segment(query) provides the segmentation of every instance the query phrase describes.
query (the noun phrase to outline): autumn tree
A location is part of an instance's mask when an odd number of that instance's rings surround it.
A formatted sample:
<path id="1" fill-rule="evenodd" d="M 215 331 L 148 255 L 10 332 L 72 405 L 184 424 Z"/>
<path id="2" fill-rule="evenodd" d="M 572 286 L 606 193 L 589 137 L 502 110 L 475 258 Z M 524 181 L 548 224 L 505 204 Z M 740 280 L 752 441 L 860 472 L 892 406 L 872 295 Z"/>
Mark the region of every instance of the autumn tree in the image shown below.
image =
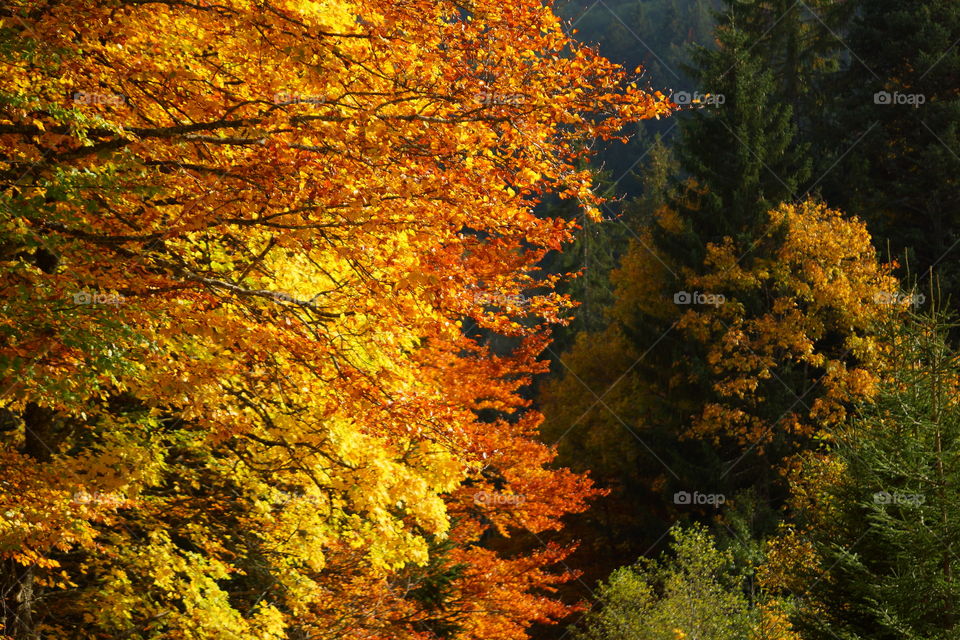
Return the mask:
<path id="1" fill-rule="evenodd" d="M 781 617 L 775 602 L 759 603 L 749 600 L 743 587 L 743 578 L 728 551 L 719 550 L 709 533 L 701 525 L 687 528 L 673 527 L 670 551 L 658 560 L 642 558 L 632 565 L 617 570 L 599 587 L 597 607 L 585 616 L 574 633 L 576 640 L 741 640 L 745 638 L 760 640 L 792 640 L 797 638 L 788 622 Z"/>
<path id="2" fill-rule="evenodd" d="M 578 470 L 591 469 L 626 502 L 616 507 L 617 523 L 638 532 L 679 517 L 705 518 L 716 514 L 716 506 L 676 505 L 673 495 L 679 491 L 721 494 L 731 499 L 740 490 L 755 486 L 759 500 L 774 507 L 787 496 L 777 468 L 796 452 L 814 447 L 845 419 L 852 401 L 873 394 L 881 361 L 877 324 L 907 302 L 878 260 L 863 224 L 815 202 L 782 205 L 767 213 L 766 233 L 747 246 L 730 238 L 707 246 L 703 264 L 686 264 L 660 247 L 651 228 L 643 229 L 614 276 L 617 298 L 609 327 L 601 332 L 581 335 L 573 349 L 562 357 L 567 374 L 544 387 L 545 440 L 559 443 L 561 458 Z M 658 234 L 694 234 L 693 222 L 665 207 L 653 223 Z M 629 520 L 632 512 L 648 520 Z"/>
<path id="3" fill-rule="evenodd" d="M 571 236 L 571 223 L 532 214 L 539 195 L 550 190 L 595 206 L 589 173 L 575 168 L 583 137 L 611 137 L 628 121 L 669 113 L 669 105 L 640 90 L 615 66 L 567 39 L 550 7 L 538 2 L 308 2 L 148 2 L 71 0 L 57 3 L 12 2 L 0 9 L 0 142 L 3 148 L 0 196 L 0 346 L 2 406 L 0 565 L 5 633 L 10 637 L 107 638 L 522 638 L 529 623 L 560 618 L 571 610 L 548 595 L 550 586 L 570 577 L 552 569 L 567 551 L 552 547 L 508 559 L 476 544 L 485 531 L 552 530 L 593 492 L 587 479 L 548 467 L 554 453 L 533 438 L 540 418 L 517 392 L 539 371 L 545 324 L 559 318 L 565 303 L 534 275 L 536 262 Z M 468 336 L 462 319 L 517 339 L 517 349 L 495 356 Z M 542 292 L 521 306 L 512 302 L 534 285 Z"/>
<path id="4" fill-rule="evenodd" d="M 805 638 L 955 638 L 960 620 L 956 574 L 959 561 L 956 546 L 960 516 L 957 509 L 957 452 L 960 445 L 960 408 L 957 404 L 960 362 L 947 337 L 951 322 L 942 311 L 926 316 L 914 315 L 907 324 L 890 327 L 892 365 L 874 401 L 861 405 L 826 456 L 809 456 L 793 478 L 796 527 L 770 543 L 770 559 L 763 572 L 764 582 L 793 602 L 794 617 Z"/>

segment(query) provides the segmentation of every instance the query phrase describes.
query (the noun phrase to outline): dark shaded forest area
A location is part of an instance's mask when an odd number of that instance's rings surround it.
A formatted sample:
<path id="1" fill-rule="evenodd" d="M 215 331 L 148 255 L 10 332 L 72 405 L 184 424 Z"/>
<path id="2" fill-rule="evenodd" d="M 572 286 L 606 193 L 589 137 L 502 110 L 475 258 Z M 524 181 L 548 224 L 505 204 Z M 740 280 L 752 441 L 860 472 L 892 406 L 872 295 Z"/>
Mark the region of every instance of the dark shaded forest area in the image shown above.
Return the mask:
<path id="1" fill-rule="evenodd" d="M 588 473 L 610 492 L 586 512 L 571 517 L 563 536 L 581 545 L 567 563 L 584 574 L 568 587 L 593 605 L 577 625 L 542 637 L 611 638 L 949 638 L 956 632 L 956 556 L 957 366 L 953 308 L 960 292 L 958 242 L 960 17 L 957 7 L 947 2 L 570 2 L 561 7 L 582 40 L 625 65 L 644 65 L 651 88 L 672 93 L 682 110 L 667 120 L 643 122 L 629 146 L 604 148 L 597 165 L 614 200 L 605 206 L 603 223 L 584 222 L 574 249 L 556 258 L 548 269 L 587 270 L 569 289 L 582 306 L 551 348 L 552 373 L 541 380 L 535 397 L 546 418 L 543 441 L 559 446 L 559 464 Z"/>

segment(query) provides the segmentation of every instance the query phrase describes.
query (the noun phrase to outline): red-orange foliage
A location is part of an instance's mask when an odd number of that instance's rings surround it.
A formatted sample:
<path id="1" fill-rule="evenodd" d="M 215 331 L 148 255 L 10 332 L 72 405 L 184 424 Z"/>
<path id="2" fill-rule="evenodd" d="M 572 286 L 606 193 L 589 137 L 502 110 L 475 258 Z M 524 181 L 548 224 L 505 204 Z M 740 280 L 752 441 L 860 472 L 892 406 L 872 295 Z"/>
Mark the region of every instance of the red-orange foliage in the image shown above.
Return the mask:
<path id="1" fill-rule="evenodd" d="M 569 42 L 549 7 L 533 0 L 456 3 L 439 1 L 68 0 L 8 3 L 1 12 L 0 139 L 3 148 L 0 235 L 0 351 L 4 415 L 0 548 L 7 634 L 78 638 L 427 638 L 440 606 L 454 611 L 456 638 L 520 638 L 531 621 L 555 619 L 570 610 L 549 597 L 560 549 L 507 560 L 476 545 L 484 530 L 555 529 L 561 514 L 582 509 L 591 484 L 567 472 L 545 469 L 553 453 L 532 439 L 538 418 L 517 392 L 538 369 L 545 327 L 564 307 L 554 293 L 522 298 L 542 254 L 569 239 L 571 225 L 532 214 L 539 193 L 552 189 L 591 205 L 590 176 L 572 165 L 587 138 L 612 135 L 627 121 L 668 113 L 665 102 L 638 89 L 612 64 Z M 454 540 L 451 562 L 468 562 L 437 604 L 416 587 L 430 584 L 431 541 Z M 472 324 L 517 337 L 521 345 L 508 357 L 494 357 L 467 334 Z"/>

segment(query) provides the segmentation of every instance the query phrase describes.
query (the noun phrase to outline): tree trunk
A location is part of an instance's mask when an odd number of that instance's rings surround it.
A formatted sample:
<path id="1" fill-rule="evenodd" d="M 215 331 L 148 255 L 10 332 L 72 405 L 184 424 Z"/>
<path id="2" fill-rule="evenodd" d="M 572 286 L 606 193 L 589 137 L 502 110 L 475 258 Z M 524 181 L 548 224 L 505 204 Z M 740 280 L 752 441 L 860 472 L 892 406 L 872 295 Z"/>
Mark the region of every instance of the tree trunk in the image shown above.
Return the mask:
<path id="1" fill-rule="evenodd" d="M 5 558 L 0 563 L 0 601 L 2 608 L 3 633 L 17 640 L 33 640 L 39 638 L 34 621 L 35 592 L 34 583 L 34 567 L 24 566 L 10 558 Z M 51 459 L 52 449 L 51 439 L 54 435 L 54 411 L 30 402 L 25 408 L 22 417 L 24 423 L 25 437 L 23 452 L 39 463 L 45 463 Z"/>

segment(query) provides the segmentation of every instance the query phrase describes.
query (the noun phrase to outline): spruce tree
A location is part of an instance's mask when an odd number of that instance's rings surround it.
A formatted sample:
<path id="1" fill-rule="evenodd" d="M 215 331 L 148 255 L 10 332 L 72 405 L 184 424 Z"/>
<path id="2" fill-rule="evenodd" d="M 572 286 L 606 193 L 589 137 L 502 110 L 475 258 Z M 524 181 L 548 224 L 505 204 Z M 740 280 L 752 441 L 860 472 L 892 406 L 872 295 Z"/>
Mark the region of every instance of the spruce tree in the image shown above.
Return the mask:
<path id="1" fill-rule="evenodd" d="M 892 340 L 894 360 L 889 377 L 875 401 L 865 405 L 839 439 L 832 455 L 842 477 L 817 491 L 811 479 L 820 475 L 809 469 L 797 495 L 820 495 L 800 512 L 814 551 L 814 568 L 805 576 L 807 584 L 799 589 L 798 623 L 809 640 L 833 638 L 883 640 L 956 638 L 960 632 L 960 404 L 960 357 L 945 338 L 950 326 L 942 314 L 917 319 Z"/>
<path id="2" fill-rule="evenodd" d="M 865 328 L 858 321 L 842 328 L 835 319 L 850 312 L 853 300 L 825 291 L 816 305 L 780 278 L 805 280 L 797 265 L 771 269 L 791 251 L 784 238 L 800 229 L 774 225 L 770 212 L 782 202 L 793 200 L 811 174 L 805 145 L 797 141 L 797 126 L 786 98 L 788 89 L 772 62 L 784 55 L 757 45 L 776 16 L 761 20 L 755 3 L 728 1 L 718 19 L 715 48 L 699 47 L 692 56 L 698 91 L 681 99 L 692 104 L 683 118 L 677 156 L 682 170 L 634 204 L 633 219 L 638 221 L 629 247 L 613 277 L 617 299 L 609 308 L 607 328 L 581 334 L 571 350 L 559 358 L 564 376 L 546 386 L 542 395 L 547 421 L 542 431 L 547 442 L 559 442 L 560 460 L 576 469 L 590 469 L 614 492 L 594 513 L 595 540 L 618 553 L 642 552 L 674 517 L 707 518 L 717 510 L 680 509 L 671 501 L 675 492 L 696 490 L 731 495 L 753 487 L 759 503 L 775 509 L 787 492 L 774 467 L 798 449 L 816 443 L 792 430 L 791 415 L 814 403 L 825 389 L 816 383 L 826 370 L 777 351 L 748 396 L 764 398 L 760 411 L 750 414 L 766 423 L 771 436 L 761 447 L 720 435 L 691 438 L 691 426 L 718 401 L 718 363 L 710 352 L 718 342 L 732 340 L 740 322 L 746 327 L 788 321 L 789 307 L 822 318 L 824 331 L 811 338 L 827 359 L 835 358 L 852 369 L 860 365 L 844 345 Z M 708 331 L 698 334 L 684 315 L 701 309 L 675 304 L 674 295 L 693 292 L 705 277 L 716 283 L 739 271 L 751 275 L 739 282 L 730 276 L 716 292 L 736 304 L 715 315 Z M 799 250 L 831 262 L 832 245 L 816 237 Z M 797 209 L 797 225 L 809 225 L 820 216 L 808 202 Z M 839 273 L 848 273 L 842 265 L 876 263 L 866 251 L 841 259 Z M 869 246 L 850 226 L 835 221 L 837 233 L 851 234 L 848 246 Z M 728 238 L 735 250 L 729 264 L 718 265 L 714 259 Z M 749 362 L 767 338 L 756 338 L 737 357 Z M 795 29 L 809 43 L 808 23 L 799 20 Z M 757 522 L 768 528 L 772 518 L 758 513 Z M 616 517 L 604 522 L 605 505 Z M 787 306 L 774 308 L 777 298 Z"/>
<path id="3" fill-rule="evenodd" d="M 792 108 L 783 98 L 785 88 L 778 85 L 765 52 L 755 45 L 762 33 L 746 31 L 746 27 L 761 28 L 735 0 L 727 0 L 715 31 L 717 48 L 695 47 L 689 72 L 696 80 L 701 95 L 691 97 L 691 103 L 701 105 L 682 122 L 678 152 L 682 168 L 695 184 L 693 191 L 700 196 L 694 209 L 683 195 L 676 198 L 675 206 L 693 214 L 693 232 L 699 245 L 719 240 L 728 235 L 736 237 L 761 230 L 763 214 L 780 202 L 793 199 L 799 186 L 809 175 L 809 161 L 804 158 L 805 147 L 796 143 L 796 128 L 792 120 Z"/>
<path id="4" fill-rule="evenodd" d="M 956 90 L 960 73 L 960 4 L 947 0 L 858 0 L 849 4 L 856 10 L 842 40 L 849 48 L 848 64 L 831 82 L 832 101 L 824 117 L 824 134 L 819 143 L 820 172 L 824 174 L 824 195 L 830 202 L 868 220 L 880 247 L 886 249 L 888 242 L 893 253 L 915 273 L 925 274 L 934 267 L 947 293 L 955 298 L 960 291 L 960 255 L 957 244 L 960 239 L 960 98 Z"/>

